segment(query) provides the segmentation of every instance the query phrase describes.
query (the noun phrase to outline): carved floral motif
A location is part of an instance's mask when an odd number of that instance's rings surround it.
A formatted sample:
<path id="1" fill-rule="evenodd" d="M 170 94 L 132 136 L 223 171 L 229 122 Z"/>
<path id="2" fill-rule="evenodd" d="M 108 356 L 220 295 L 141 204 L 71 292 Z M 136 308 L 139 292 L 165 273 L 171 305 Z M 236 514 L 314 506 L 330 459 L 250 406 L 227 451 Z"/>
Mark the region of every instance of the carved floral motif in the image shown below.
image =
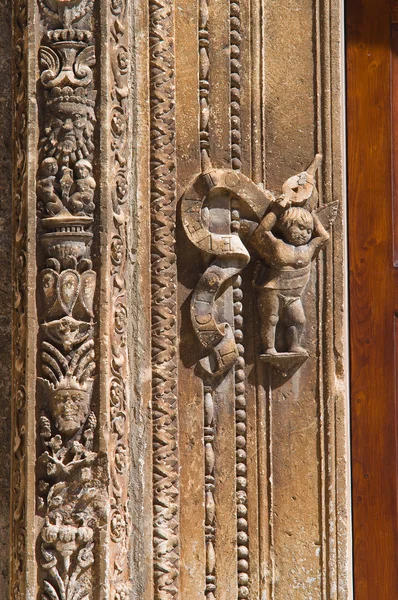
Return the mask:
<path id="1" fill-rule="evenodd" d="M 111 193 L 112 225 L 109 233 L 110 237 L 111 308 L 112 314 L 110 335 L 112 356 L 111 362 L 110 399 L 110 419 L 112 435 L 109 446 L 111 478 L 110 494 L 111 500 L 110 537 L 113 544 L 112 553 L 111 598 L 116 600 L 130 597 L 129 555 L 130 525 L 127 490 L 129 485 L 128 474 L 129 455 L 127 450 L 129 441 L 128 412 L 128 362 L 127 339 L 128 315 L 126 285 L 126 272 L 128 256 L 127 236 L 128 204 L 126 203 L 129 184 L 129 150 L 128 143 L 130 111 L 129 106 L 130 64 L 128 52 L 129 38 L 128 17 L 129 3 L 125 0 L 111 0 L 109 11 L 110 22 L 109 41 L 109 50 L 111 63 L 109 89 L 110 89 L 109 128 L 111 133 L 110 150 L 110 175 L 115 183 Z"/>

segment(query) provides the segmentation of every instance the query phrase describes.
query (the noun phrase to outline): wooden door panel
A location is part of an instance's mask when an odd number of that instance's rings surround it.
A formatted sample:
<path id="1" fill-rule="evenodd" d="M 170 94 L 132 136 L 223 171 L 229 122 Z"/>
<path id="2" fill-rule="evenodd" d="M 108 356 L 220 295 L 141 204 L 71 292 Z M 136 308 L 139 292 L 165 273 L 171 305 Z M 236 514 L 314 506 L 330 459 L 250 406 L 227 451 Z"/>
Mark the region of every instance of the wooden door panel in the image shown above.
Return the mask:
<path id="1" fill-rule="evenodd" d="M 392 39 L 396 45 L 396 34 L 391 35 L 390 8 L 387 0 L 347 0 L 347 119 L 348 141 L 348 210 L 350 318 L 351 400 L 354 552 L 354 583 L 356 600 L 393 600 L 398 597 L 397 510 L 397 470 L 395 388 L 396 372 L 395 333 L 398 329 L 395 320 L 397 276 L 394 266 L 392 163 L 392 108 L 398 106 L 398 93 L 391 84 L 391 63 L 398 72 L 397 62 L 391 60 Z"/>

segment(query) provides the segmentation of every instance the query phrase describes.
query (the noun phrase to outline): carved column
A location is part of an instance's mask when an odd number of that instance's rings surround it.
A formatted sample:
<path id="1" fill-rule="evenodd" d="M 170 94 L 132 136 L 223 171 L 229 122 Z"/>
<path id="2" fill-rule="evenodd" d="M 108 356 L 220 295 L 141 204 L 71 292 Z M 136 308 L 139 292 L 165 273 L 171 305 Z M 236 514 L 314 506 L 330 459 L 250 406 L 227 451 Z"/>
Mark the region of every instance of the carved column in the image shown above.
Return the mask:
<path id="1" fill-rule="evenodd" d="M 16 210 L 14 264 L 16 279 L 14 331 L 14 399 L 13 522 L 12 598 L 40 597 L 44 600 L 61 600 L 127 597 L 130 587 L 129 559 L 130 511 L 128 504 L 129 462 L 129 419 L 126 280 L 128 253 L 127 227 L 129 209 L 131 160 L 130 105 L 129 2 L 122 0 L 105 3 L 94 0 L 39 0 L 35 2 L 16 2 L 14 10 L 14 92 L 15 112 L 14 201 Z"/>

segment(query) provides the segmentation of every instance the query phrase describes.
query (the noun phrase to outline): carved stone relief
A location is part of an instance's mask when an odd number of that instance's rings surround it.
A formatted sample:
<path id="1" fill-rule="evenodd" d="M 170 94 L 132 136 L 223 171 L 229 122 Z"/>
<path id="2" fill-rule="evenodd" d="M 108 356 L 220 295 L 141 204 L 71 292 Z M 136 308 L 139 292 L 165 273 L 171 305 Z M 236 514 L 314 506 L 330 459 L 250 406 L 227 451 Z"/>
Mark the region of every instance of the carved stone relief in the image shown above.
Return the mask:
<path id="1" fill-rule="evenodd" d="M 127 245 L 126 230 L 130 159 L 127 155 L 130 71 L 127 50 L 129 33 L 123 29 L 129 10 L 127 2 L 112 2 L 109 8 L 91 0 L 38 0 L 27 7 L 21 2 L 16 10 L 16 47 L 21 50 L 14 70 L 18 78 L 18 114 L 22 112 L 29 88 L 37 98 L 38 114 L 34 111 L 23 121 L 16 119 L 21 142 L 30 148 L 31 155 L 18 148 L 19 161 L 30 161 L 28 181 L 20 167 L 15 176 L 14 193 L 20 196 L 21 212 L 15 227 L 19 245 L 26 237 L 22 228 L 30 224 L 31 243 L 28 275 L 32 298 L 20 297 L 21 321 L 14 324 L 29 341 L 29 350 L 14 339 L 15 348 L 20 352 L 21 385 L 13 382 L 19 398 L 13 423 L 18 436 L 14 459 L 15 520 L 27 521 L 27 511 L 36 516 L 30 535 L 30 564 L 15 556 L 13 567 L 13 598 L 39 597 L 43 600 L 72 600 L 104 597 L 121 598 L 129 593 L 128 435 L 128 393 L 126 277 Z M 30 432 L 36 440 L 37 461 L 31 441 L 24 440 L 24 360 L 36 365 L 38 374 L 36 390 L 29 379 Z M 100 178 L 98 164 L 107 157 L 109 168 L 105 176 L 112 181 L 112 193 L 108 195 L 98 189 Z M 25 56 L 37 56 L 38 86 L 23 60 Z M 109 108 L 109 122 L 98 123 L 97 114 L 105 99 Z M 27 39 L 23 31 L 35 18 L 41 33 Z M 97 44 L 100 40 L 100 56 L 109 55 L 110 70 L 99 69 Z M 26 308 L 38 323 L 38 338 L 33 327 L 26 331 Z M 25 267 L 16 244 L 21 282 L 26 293 Z M 101 243 L 109 248 L 109 260 L 95 258 Z M 98 152 L 96 142 L 103 132 L 112 139 Z M 33 310 L 34 296 L 35 255 L 37 259 L 37 306 Z M 102 391 L 99 358 L 106 377 L 106 391 Z M 98 302 L 112 306 L 103 317 Z M 105 333 L 110 346 L 99 343 L 98 336 Z M 15 523 L 14 532 L 21 541 L 23 529 Z M 96 590 L 98 577 L 105 585 L 99 596 Z M 30 176 L 37 155 L 36 183 Z M 37 247 L 31 227 L 37 218 Z M 101 566 L 100 556 L 107 557 L 110 567 Z M 38 141 L 38 153 L 31 151 L 36 136 Z M 98 37 L 93 23 L 102 21 Z M 29 468 L 23 454 L 29 446 Z M 106 231 L 106 239 L 100 241 L 98 231 Z M 109 214 L 110 227 L 103 215 Z M 101 81 L 102 94 L 97 93 Z"/>
<path id="2" fill-rule="evenodd" d="M 174 23 L 172 2 L 168 0 L 149 1 L 149 60 L 151 84 L 150 89 L 150 165 L 151 258 L 152 371 L 153 477 L 153 549 L 154 597 L 163 600 L 179 598 L 178 582 L 179 566 L 178 511 L 178 422 L 177 399 L 177 329 L 175 227 L 176 198 L 175 137 Z"/>
<path id="3" fill-rule="evenodd" d="M 338 140 L 339 115 L 330 112 L 330 98 L 323 94 L 324 74 L 331 68 L 324 41 L 337 33 L 320 24 L 325 15 L 336 17 L 328 2 L 289 5 L 254 2 L 180 3 L 176 16 L 177 111 L 177 180 L 180 202 L 176 217 L 179 321 L 178 404 L 180 416 L 181 521 L 180 526 L 181 594 L 191 598 L 342 598 L 351 597 L 346 574 L 348 519 L 333 538 L 327 523 L 336 523 L 338 509 L 347 518 L 347 498 L 344 491 L 345 446 L 343 433 L 337 442 L 332 406 L 338 390 L 336 414 L 345 422 L 342 329 L 342 297 L 331 298 L 341 286 L 343 192 L 341 185 L 341 145 Z M 301 33 L 292 46 L 278 51 L 286 20 Z M 197 98 L 194 79 L 185 65 L 198 64 Z M 314 48 L 306 19 L 313 19 Z M 331 154 L 330 129 L 332 120 L 335 155 Z M 273 33 L 272 46 L 267 37 L 268 27 Z M 333 108 L 339 104 L 336 86 Z M 198 46 L 192 44 L 197 26 Z M 278 109 L 282 96 L 285 115 Z M 332 439 L 338 444 L 337 454 L 332 447 Z M 313 98 L 314 81 L 319 95 Z M 333 77 L 339 78 L 334 61 Z M 339 366 L 335 367 L 332 344 Z M 283 63 L 291 65 L 288 74 Z M 293 85 L 293 96 L 286 90 Z M 198 510 L 203 497 L 203 512 Z"/>
<path id="4" fill-rule="evenodd" d="M 127 0 L 18 0 L 14 12 L 14 321 L 11 598 L 50 600 L 192 600 L 349 598 L 348 569 L 349 527 L 347 495 L 342 277 L 343 225 L 342 146 L 338 65 L 326 52 L 339 37 L 340 14 L 334 14 L 329 0 L 272 3 L 267 0 L 180 0 L 151 0 L 133 5 Z M 299 35 L 287 52 L 277 34 L 286 20 Z M 336 87 L 325 83 L 330 72 Z"/>
<path id="5" fill-rule="evenodd" d="M 39 49 L 42 91 L 39 95 L 45 117 L 41 133 L 36 191 L 40 221 L 39 235 L 44 252 L 45 263 L 38 276 L 38 287 L 43 299 L 39 307 L 40 337 L 40 369 L 42 376 L 38 380 L 38 395 L 40 434 L 43 450 L 38 461 L 38 512 L 45 518 L 41 534 L 42 599 L 71 599 L 79 595 L 90 597 L 93 583 L 94 541 L 97 527 L 104 522 L 105 476 L 96 451 L 97 419 L 92 407 L 93 389 L 96 366 L 93 307 L 97 276 L 91 260 L 92 230 L 96 182 L 92 174 L 93 170 L 96 93 L 93 82 L 96 59 L 92 30 L 92 3 L 40 3 L 40 7 L 50 24 Z M 84 18 L 83 29 L 77 29 L 72 25 Z"/>
<path id="6" fill-rule="evenodd" d="M 27 343 L 27 233 L 27 198 L 26 179 L 28 155 L 27 150 L 26 129 L 28 118 L 28 92 L 26 84 L 27 74 L 26 54 L 24 44 L 24 32 L 27 25 L 27 3 L 21 2 L 18 6 L 18 10 L 14 11 L 13 30 L 15 52 L 14 57 L 13 72 L 15 77 L 14 100 L 14 119 L 17 135 L 15 139 L 15 148 L 13 158 L 14 228 L 13 274 L 14 280 L 13 351 L 13 403 L 11 495 L 11 512 L 13 520 L 11 527 L 11 570 L 10 595 L 18 600 L 25 596 L 24 575 L 26 568 L 27 529 L 26 514 L 26 497 L 27 455 L 26 451 L 27 419 L 26 393 L 27 371 L 26 359 Z"/>
<path id="7" fill-rule="evenodd" d="M 336 216 L 338 201 L 316 211 L 317 196 L 315 173 L 322 162 L 319 154 L 307 170 L 290 178 L 283 185 L 281 195 L 276 198 L 270 191 L 264 191 L 240 173 L 229 170 L 209 170 L 198 176 L 185 193 L 182 202 L 182 219 L 187 238 L 203 252 L 215 258 L 198 283 L 191 300 L 191 319 L 197 337 L 209 355 L 199 361 L 206 374 L 218 375 L 230 369 L 239 357 L 235 336 L 228 323 L 218 323 L 216 302 L 219 295 L 247 265 L 251 257 L 257 262 L 253 284 L 257 293 L 258 317 L 261 324 L 262 357 L 276 366 L 287 360 L 304 358 L 309 355 L 301 345 L 306 318 L 300 298 L 309 280 L 311 263 L 330 238 L 325 228 L 329 228 Z M 226 214 L 223 233 L 212 233 L 210 219 L 211 205 L 220 195 L 229 198 L 233 221 Z M 276 350 L 278 333 L 280 350 Z"/>

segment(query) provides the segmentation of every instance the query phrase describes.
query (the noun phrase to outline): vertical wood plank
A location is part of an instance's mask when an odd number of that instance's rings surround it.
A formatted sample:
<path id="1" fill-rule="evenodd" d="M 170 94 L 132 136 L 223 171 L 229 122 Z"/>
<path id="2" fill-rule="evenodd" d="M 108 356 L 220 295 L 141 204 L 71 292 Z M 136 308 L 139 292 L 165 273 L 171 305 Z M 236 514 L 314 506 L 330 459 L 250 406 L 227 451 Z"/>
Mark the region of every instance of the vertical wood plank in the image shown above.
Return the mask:
<path id="1" fill-rule="evenodd" d="M 393 223 L 392 218 L 390 84 L 390 35 L 389 2 L 385 0 L 379 2 L 348 0 L 347 5 L 347 120 L 348 130 L 348 208 L 349 230 L 351 369 L 351 404 L 354 549 L 354 583 L 356 600 L 369 600 L 377 598 L 396 598 L 398 589 L 397 550 L 397 511 L 395 390 L 396 360 L 394 353 L 394 282 L 392 244 Z"/>

